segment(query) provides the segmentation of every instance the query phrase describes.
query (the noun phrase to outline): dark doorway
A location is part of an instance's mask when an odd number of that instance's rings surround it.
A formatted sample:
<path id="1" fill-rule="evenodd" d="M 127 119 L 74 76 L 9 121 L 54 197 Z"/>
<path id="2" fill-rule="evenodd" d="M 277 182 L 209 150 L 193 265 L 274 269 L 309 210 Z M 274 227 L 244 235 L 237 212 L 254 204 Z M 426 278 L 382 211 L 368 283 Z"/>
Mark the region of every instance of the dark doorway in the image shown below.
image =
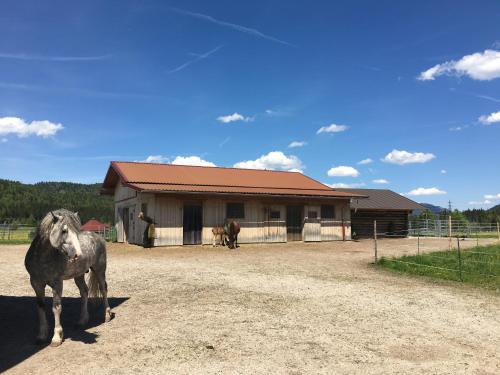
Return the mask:
<path id="1" fill-rule="evenodd" d="M 123 209 L 122 217 L 123 227 L 123 242 L 128 242 L 129 240 L 129 209 L 128 207 Z"/>
<path id="2" fill-rule="evenodd" d="M 183 216 L 183 244 L 202 244 L 202 205 L 184 205 Z"/>
<path id="3" fill-rule="evenodd" d="M 302 241 L 303 217 L 303 207 L 295 205 L 293 206 L 287 206 L 286 218 L 287 232 L 287 241 Z"/>

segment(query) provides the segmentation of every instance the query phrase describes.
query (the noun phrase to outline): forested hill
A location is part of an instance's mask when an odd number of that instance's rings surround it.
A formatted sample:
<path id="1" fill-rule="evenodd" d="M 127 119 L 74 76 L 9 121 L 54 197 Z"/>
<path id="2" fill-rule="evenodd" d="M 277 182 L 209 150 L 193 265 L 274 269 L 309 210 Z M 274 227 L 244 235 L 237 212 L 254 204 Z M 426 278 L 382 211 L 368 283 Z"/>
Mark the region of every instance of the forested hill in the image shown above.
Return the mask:
<path id="1" fill-rule="evenodd" d="M 106 223 L 113 223 L 113 204 L 112 197 L 99 195 L 101 184 L 83 184 L 63 182 L 42 182 L 34 184 L 24 184 L 20 182 L 0 179 L 0 223 L 11 222 L 30 224 L 36 224 L 48 211 L 60 208 L 64 208 L 78 212 L 83 223 L 89 219 L 94 218 Z"/>

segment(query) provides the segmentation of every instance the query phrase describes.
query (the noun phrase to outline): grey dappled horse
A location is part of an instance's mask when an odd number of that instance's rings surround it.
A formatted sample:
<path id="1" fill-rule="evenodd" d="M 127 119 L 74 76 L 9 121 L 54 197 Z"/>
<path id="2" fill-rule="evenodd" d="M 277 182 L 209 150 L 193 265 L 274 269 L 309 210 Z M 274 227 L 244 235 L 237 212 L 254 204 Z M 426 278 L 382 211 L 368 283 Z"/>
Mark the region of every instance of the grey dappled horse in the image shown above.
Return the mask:
<path id="1" fill-rule="evenodd" d="M 41 343 L 48 340 L 48 327 L 44 304 L 45 286 L 49 285 L 53 291 L 54 334 L 51 341 L 51 346 L 59 346 L 63 340 L 63 330 L 60 323 L 61 305 L 63 286 L 63 281 L 73 277 L 81 295 L 81 313 L 78 325 L 83 327 L 87 324 L 89 317 L 87 307 L 88 297 L 100 297 L 104 300 L 105 310 L 105 321 L 107 322 L 113 317 L 107 299 L 107 285 L 105 277 L 106 265 L 106 248 L 104 240 L 97 234 L 90 232 L 81 232 L 81 224 L 78 214 L 64 209 L 48 212 L 42 221 L 25 257 L 25 266 L 30 276 L 30 282 L 36 294 L 39 320 L 39 332 L 37 336 L 37 342 Z M 85 273 L 90 270 L 90 275 L 88 288 L 85 281 Z"/>

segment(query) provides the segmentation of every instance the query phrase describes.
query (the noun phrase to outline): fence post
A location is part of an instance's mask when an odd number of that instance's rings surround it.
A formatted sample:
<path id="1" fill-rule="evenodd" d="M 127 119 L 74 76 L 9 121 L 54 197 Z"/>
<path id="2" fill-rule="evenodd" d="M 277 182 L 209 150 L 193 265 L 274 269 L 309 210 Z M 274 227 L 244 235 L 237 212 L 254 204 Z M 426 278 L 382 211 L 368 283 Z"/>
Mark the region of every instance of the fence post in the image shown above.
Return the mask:
<path id="1" fill-rule="evenodd" d="M 10 235 L 11 231 L 10 226 L 9 224 L 7 228 L 8 228 L 8 238 L 6 239 L 10 240 Z"/>
<path id="2" fill-rule="evenodd" d="M 461 282 L 463 281 L 462 274 L 462 263 L 461 259 L 460 244 L 460 240 L 458 235 L 457 238 L 457 249 L 458 257 L 459 273 L 459 277 Z"/>
<path id="3" fill-rule="evenodd" d="M 420 230 L 418 230 L 417 237 L 417 255 L 420 255 Z"/>
<path id="4" fill-rule="evenodd" d="M 498 221 L 496 224 L 497 228 L 497 233 L 499 243 L 500 241 L 500 225 Z"/>
<path id="5" fill-rule="evenodd" d="M 449 246 L 449 250 L 453 249 L 452 248 L 452 232 L 451 223 L 452 225 L 451 215 L 449 215 L 448 218 L 448 228 Z"/>
<path id="6" fill-rule="evenodd" d="M 479 245 L 479 225 L 477 225 L 476 228 L 476 247 L 480 246 Z"/>
<path id="7" fill-rule="evenodd" d="M 378 250 L 377 245 L 377 228 L 376 219 L 374 222 L 374 256 L 375 264 L 377 264 L 378 258 L 378 253 L 377 255 Z"/>

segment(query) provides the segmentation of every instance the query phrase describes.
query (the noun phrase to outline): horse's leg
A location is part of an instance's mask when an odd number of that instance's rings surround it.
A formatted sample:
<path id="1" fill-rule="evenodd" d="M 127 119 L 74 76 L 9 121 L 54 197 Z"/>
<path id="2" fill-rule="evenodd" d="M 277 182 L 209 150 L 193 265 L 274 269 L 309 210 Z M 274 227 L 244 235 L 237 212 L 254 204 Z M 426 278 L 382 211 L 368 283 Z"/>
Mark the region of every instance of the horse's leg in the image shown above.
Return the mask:
<path id="1" fill-rule="evenodd" d="M 82 275 L 74 278 L 75 283 L 80 291 L 81 299 L 81 312 L 79 320 L 77 324 L 78 326 L 83 327 L 87 324 L 89 319 L 88 308 L 87 309 L 88 303 L 88 292 L 89 290 L 85 281 L 85 277 L 86 276 Z"/>
<path id="2" fill-rule="evenodd" d="M 47 341 L 48 337 L 48 327 L 44 301 L 45 297 L 45 284 L 34 281 L 31 277 L 30 281 L 33 288 L 36 294 L 37 311 L 38 315 L 39 323 L 39 332 L 36 338 L 36 343 L 42 343 Z"/>
<path id="3" fill-rule="evenodd" d="M 98 280 L 99 286 L 104 304 L 105 308 L 105 322 L 109 322 L 114 316 L 114 313 L 112 313 L 108 302 L 107 293 L 107 284 L 104 270 L 100 270 L 96 272 L 96 270 L 94 270 L 95 273 Z"/>
<path id="4" fill-rule="evenodd" d="M 62 344 L 63 338 L 63 330 L 60 321 L 60 317 L 62 309 L 61 302 L 62 295 L 63 289 L 63 279 L 55 281 L 51 286 L 53 290 L 53 303 L 54 325 L 54 334 L 51 342 L 51 346 L 58 346 Z"/>
<path id="5" fill-rule="evenodd" d="M 217 236 L 214 232 L 213 234 L 213 247 L 216 247 L 216 237 L 217 239 L 216 235 Z"/>

